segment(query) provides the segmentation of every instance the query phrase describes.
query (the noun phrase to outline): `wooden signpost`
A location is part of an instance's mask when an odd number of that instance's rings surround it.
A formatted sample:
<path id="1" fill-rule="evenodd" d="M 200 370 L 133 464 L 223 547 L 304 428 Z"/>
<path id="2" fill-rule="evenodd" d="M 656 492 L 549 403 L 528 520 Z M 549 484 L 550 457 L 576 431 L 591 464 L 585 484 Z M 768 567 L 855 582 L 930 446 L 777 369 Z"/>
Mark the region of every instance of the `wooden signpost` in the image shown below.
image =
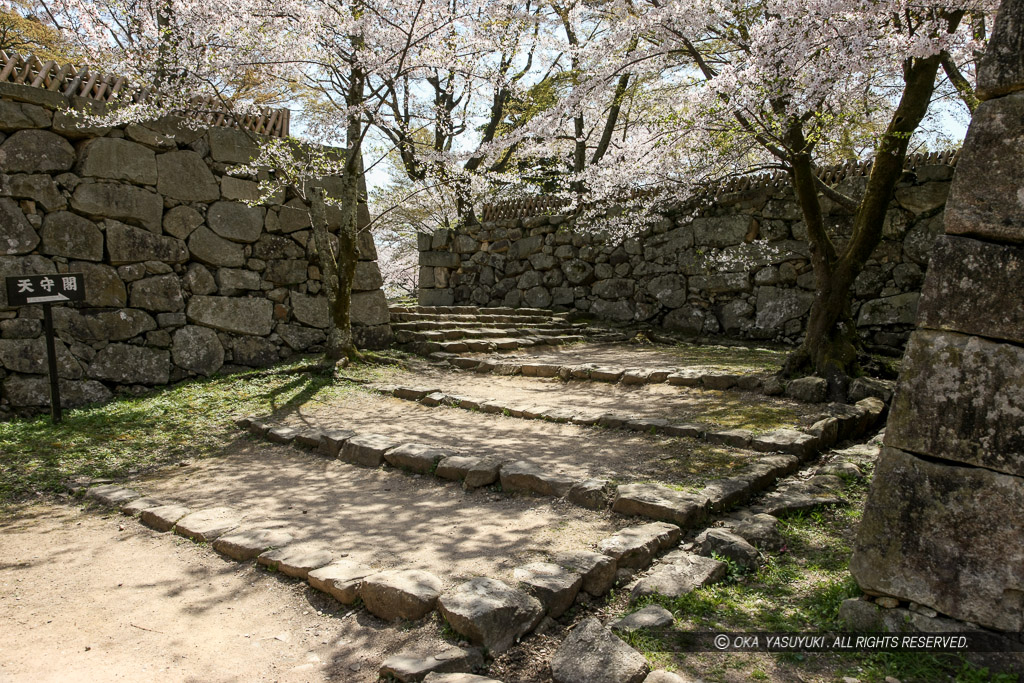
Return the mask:
<path id="1" fill-rule="evenodd" d="M 85 296 L 84 277 L 81 273 L 33 275 L 10 276 L 6 277 L 6 290 L 8 306 L 22 306 L 42 304 L 44 316 L 44 328 L 48 360 L 52 422 L 59 423 L 62 418 L 59 383 L 51 306 L 56 303 L 63 303 L 83 301 Z"/>

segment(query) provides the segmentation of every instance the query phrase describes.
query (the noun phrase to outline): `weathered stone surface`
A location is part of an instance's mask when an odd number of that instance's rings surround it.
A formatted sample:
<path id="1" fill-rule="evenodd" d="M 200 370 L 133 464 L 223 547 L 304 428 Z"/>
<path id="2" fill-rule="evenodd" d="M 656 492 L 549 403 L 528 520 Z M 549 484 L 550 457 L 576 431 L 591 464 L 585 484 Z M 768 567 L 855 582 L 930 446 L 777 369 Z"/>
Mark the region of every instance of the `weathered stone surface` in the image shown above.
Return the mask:
<path id="1" fill-rule="evenodd" d="M 290 298 L 293 314 L 296 320 L 306 325 L 319 328 L 328 328 L 330 321 L 330 317 L 328 304 L 326 296 L 310 296 L 295 292 L 290 292 Z"/>
<path id="2" fill-rule="evenodd" d="M 755 547 L 767 551 L 774 551 L 780 549 L 784 543 L 782 536 L 778 529 L 778 518 L 764 513 L 750 515 L 732 529 L 733 533 L 742 538 Z"/>
<path id="3" fill-rule="evenodd" d="M 600 597 L 607 593 L 614 585 L 617 567 L 616 561 L 605 554 L 586 551 L 568 551 L 559 553 L 552 557 L 552 562 L 581 575 L 583 579 L 581 587 L 585 592 L 595 597 Z"/>
<path id="4" fill-rule="evenodd" d="M 140 522 L 149 527 L 161 532 L 170 531 L 176 522 L 190 513 L 189 509 L 183 506 L 174 504 L 169 504 L 140 510 L 139 517 Z"/>
<path id="5" fill-rule="evenodd" d="M 233 509 L 225 507 L 214 507 L 193 512 L 178 520 L 175 525 L 174 533 L 198 542 L 212 542 L 238 526 L 243 516 Z"/>
<path id="6" fill-rule="evenodd" d="M 53 310 L 55 329 L 60 333 L 65 333 L 80 341 L 88 342 L 109 341 L 124 341 L 158 328 L 156 322 L 148 313 L 133 309 L 123 309 L 114 311 L 78 310 L 62 307 Z"/>
<path id="7" fill-rule="evenodd" d="M 329 565 L 334 558 L 333 553 L 325 548 L 314 543 L 297 543 L 263 552 L 256 558 L 259 564 L 269 567 L 289 576 L 306 580 L 310 571 Z"/>
<path id="8" fill-rule="evenodd" d="M 347 441 L 356 436 L 355 432 L 350 430 L 332 429 L 321 431 L 318 453 L 331 457 L 337 457 Z"/>
<path id="9" fill-rule="evenodd" d="M 0 131 L 9 132 L 28 129 L 48 128 L 52 122 L 52 115 L 44 108 L 36 105 L 5 100 L 0 100 Z"/>
<path id="10" fill-rule="evenodd" d="M 39 250 L 44 254 L 68 257 L 90 261 L 102 261 L 104 252 L 104 244 L 103 235 L 93 222 L 67 211 L 56 211 L 46 215 L 41 231 L 42 243 Z M 0 214 L 3 210 L 2 205 L 4 200 L 0 200 Z"/>
<path id="11" fill-rule="evenodd" d="M 809 311 L 814 298 L 813 293 L 797 290 L 763 286 L 758 288 L 756 308 L 756 326 L 761 329 L 772 330 L 781 329 L 787 321 L 800 318 Z"/>
<path id="12" fill-rule="evenodd" d="M 893 448 L 884 448 L 873 478 L 872 490 L 860 524 L 850 571 L 861 587 L 872 593 L 895 596 L 925 605 L 954 618 L 1005 631 L 1020 631 L 1024 625 L 1024 540 L 1018 514 L 1024 507 L 1024 483 L 1021 479 L 982 468 L 963 467 L 925 460 Z"/>
<path id="13" fill-rule="evenodd" d="M 677 525 L 660 522 L 655 522 L 623 529 L 613 535 L 602 540 L 598 545 L 598 551 L 616 560 L 619 568 L 642 568 L 647 566 L 655 554 L 677 543 L 681 536 L 681 530 Z"/>
<path id="14" fill-rule="evenodd" d="M 412 443 L 406 443 L 385 452 L 384 457 L 387 462 L 393 466 L 424 474 L 432 472 L 441 458 L 445 456 L 445 452 L 438 448 L 427 445 Z"/>
<path id="15" fill-rule="evenodd" d="M 365 577 L 378 573 L 377 571 L 363 566 L 349 560 L 342 559 L 310 572 L 307 578 L 311 587 L 329 594 L 343 604 L 349 605 L 355 603 L 359 597 L 359 590 Z"/>
<path id="16" fill-rule="evenodd" d="M 915 453 L 984 467 L 1024 477 L 1024 431 L 1021 427 L 1024 410 L 1024 348 L 960 334 L 919 330 L 912 335 L 905 358 L 898 391 L 894 400 L 886 433 L 886 445 Z"/>
<path id="17" fill-rule="evenodd" d="M 265 367 L 271 365 L 279 360 L 278 348 L 276 344 L 264 337 L 252 336 L 243 336 L 234 340 L 232 346 L 233 362 L 238 364 L 256 367 Z"/>
<path id="18" fill-rule="evenodd" d="M 518 588 L 532 595 L 541 602 L 547 615 L 556 619 L 571 607 L 582 585 L 583 579 L 581 574 L 566 569 L 564 565 L 548 562 L 535 562 L 516 568 L 513 573 Z"/>
<path id="19" fill-rule="evenodd" d="M 264 210 L 259 207 L 252 207 L 239 202 L 227 201 L 219 201 L 212 204 L 209 208 L 206 219 L 207 225 L 218 235 L 233 242 L 250 243 L 258 240 L 263 230 L 264 216 Z"/>
<path id="20" fill-rule="evenodd" d="M 977 97 L 986 100 L 1024 89 L 1024 47 L 1021 28 L 1024 23 L 1024 12 L 1018 4 L 1011 2 L 1001 3 L 995 19 L 993 31 L 978 67 Z"/>
<path id="21" fill-rule="evenodd" d="M 423 679 L 424 683 L 502 683 L 496 679 L 465 673 L 445 673 L 431 672 Z"/>
<path id="22" fill-rule="evenodd" d="M 193 258 L 209 265 L 223 267 L 239 267 L 245 264 L 244 249 L 241 245 L 221 237 L 205 226 L 202 226 L 192 232 L 188 239 L 188 248 Z"/>
<path id="23" fill-rule="evenodd" d="M 360 589 L 360 596 L 369 612 L 380 618 L 389 621 L 402 619 L 414 621 L 420 619 L 433 610 L 442 589 L 442 581 L 432 574 L 420 570 L 409 569 L 405 570 L 388 570 L 364 577 Z"/>
<path id="24" fill-rule="evenodd" d="M 0 234 L 0 254 L 9 255 L 26 254 L 31 252 L 40 241 L 40 237 L 26 218 L 25 215 L 13 200 L 5 198 L 0 198 L 0 226 L 2 230 Z"/>
<path id="25" fill-rule="evenodd" d="M 525 461 L 516 461 L 504 464 L 501 468 L 500 475 L 502 490 L 507 492 L 520 491 L 537 493 L 544 496 L 561 497 L 566 495 L 576 481 L 568 476 L 547 471 L 535 464 Z"/>
<path id="26" fill-rule="evenodd" d="M 308 262 L 303 259 L 288 259 L 284 260 L 272 260 L 268 262 L 266 268 L 263 272 L 263 278 L 277 285 L 293 285 L 303 283 L 308 279 Z"/>
<path id="27" fill-rule="evenodd" d="M 439 462 L 434 475 L 439 478 L 457 481 L 462 481 L 465 488 L 477 488 L 490 485 L 498 480 L 501 463 L 490 458 L 471 456 L 450 456 L 442 458 Z"/>
<path id="28" fill-rule="evenodd" d="M 500 581 L 487 578 L 475 578 L 442 595 L 438 600 L 438 609 L 451 627 L 472 642 L 485 647 L 495 654 L 502 653 L 537 625 L 544 616 L 543 606 L 536 598 L 515 590 Z"/>
<path id="29" fill-rule="evenodd" d="M 250 528 L 248 529 L 239 529 L 218 537 L 213 544 L 213 548 L 218 552 L 238 561 L 250 561 L 269 549 L 287 546 L 293 539 L 292 535 L 281 529 Z"/>
<path id="30" fill-rule="evenodd" d="M 220 293 L 229 296 L 236 295 L 242 292 L 251 291 L 257 291 L 261 289 L 260 277 L 259 273 L 245 269 L 219 268 L 215 278 Z"/>
<path id="31" fill-rule="evenodd" d="M 617 493 L 612 509 L 621 514 L 642 516 L 652 519 L 669 522 L 685 527 L 694 525 L 704 520 L 707 514 L 708 499 L 702 495 L 680 491 L 656 484 L 625 484 L 618 486 Z"/>
<path id="32" fill-rule="evenodd" d="M 48 363 L 45 338 L 41 337 L 31 339 L 0 339 L 0 365 L 9 371 L 27 374 L 48 374 Z M 78 361 L 68 350 L 63 342 L 56 340 L 55 346 L 58 376 L 65 379 L 78 379 L 82 377 L 82 370 Z"/>
<path id="33" fill-rule="evenodd" d="M 156 162 L 158 178 L 157 183 L 158 192 L 167 197 L 183 201 L 196 201 L 205 202 L 220 199 L 220 187 L 209 168 L 198 153 L 190 150 L 176 150 L 156 156 Z"/>
<path id="34" fill-rule="evenodd" d="M 159 261 L 167 263 L 182 263 L 188 259 L 188 251 L 184 242 L 175 238 L 158 235 L 148 231 L 120 223 L 112 222 L 107 225 L 106 233 L 107 247 L 110 265 L 119 265 L 150 261 Z"/>
<path id="35" fill-rule="evenodd" d="M 601 625 L 597 619 L 589 617 L 576 626 L 559 647 L 551 661 L 552 678 L 557 683 L 642 683 L 649 670 L 646 659 Z"/>
<path id="36" fill-rule="evenodd" d="M 83 176 L 126 181 L 136 184 L 153 185 L 157 184 L 157 171 L 154 152 L 142 145 L 122 139 L 112 138 L 96 138 L 84 144 L 79 153 L 78 174 Z"/>
<path id="37" fill-rule="evenodd" d="M 815 477 L 807 481 L 795 481 L 786 483 L 765 496 L 758 504 L 751 507 L 751 511 L 777 516 L 783 516 L 817 508 L 826 505 L 834 505 L 842 503 L 832 479 L 824 480 Z"/>
<path id="38" fill-rule="evenodd" d="M 108 218 L 126 222 L 143 227 L 150 232 L 160 234 L 163 214 L 163 201 L 160 195 L 142 188 L 116 183 L 98 182 L 79 184 L 71 198 L 71 206 L 73 210 L 91 218 Z M 151 255 L 139 260 L 161 260 L 174 263 L 185 261 L 186 255 L 183 249 L 163 254 Z M 112 250 L 110 231 L 108 227 L 108 250 Z M 111 251 L 112 264 L 119 265 L 114 260 L 114 255 Z M 161 238 L 168 241 L 172 238 Z M 125 263 L 134 261 L 121 261 Z"/>
<path id="39" fill-rule="evenodd" d="M 0 167 L 7 173 L 57 173 L 70 170 L 75 160 L 75 153 L 73 148 L 64 138 L 49 131 L 30 129 L 15 132 L 0 145 Z"/>
<path id="40" fill-rule="evenodd" d="M 701 555 L 710 556 L 714 553 L 721 556 L 749 569 L 756 569 L 759 564 L 759 554 L 756 548 L 739 535 L 721 528 L 707 530 L 701 545 Z"/>
<path id="41" fill-rule="evenodd" d="M 973 236 L 1000 242 L 1024 244 L 1024 209 L 1019 198 L 1024 167 L 1019 150 L 1024 143 L 1024 127 L 1020 123 L 1024 115 L 1024 92 L 1017 92 L 1007 96 L 983 102 L 974 113 L 962 149 L 945 214 L 945 226 L 947 234 Z"/>
<path id="42" fill-rule="evenodd" d="M 593 510 L 602 510 L 608 506 L 608 481 L 601 479 L 587 479 L 573 484 L 566 496 L 571 503 Z"/>
<path id="43" fill-rule="evenodd" d="M 750 448 L 759 452 L 773 452 L 790 453 L 803 458 L 809 457 L 815 452 L 818 440 L 809 434 L 790 429 L 780 429 L 773 432 L 754 436 L 750 441 Z"/>
<path id="44" fill-rule="evenodd" d="M 129 301 L 130 306 L 151 311 L 181 311 L 185 306 L 180 284 L 180 278 L 175 274 L 168 274 L 143 279 L 132 283 Z"/>
<path id="45" fill-rule="evenodd" d="M 322 330 L 309 328 L 304 326 L 281 323 L 274 329 L 277 333 L 288 346 L 294 350 L 299 351 L 306 351 L 316 345 L 322 344 L 326 341 L 326 336 Z"/>
<path id="46" fill-rule="evenodd" d="M 786 385 L 785 392 L 787 397 L 797 400 L 810 403 L 819 403 L 826 400 L 828 389 L 828 383 L 826 379 L 818 377 L 801 377 L 790 382 Z"/>
<path id="47" fill-rule="evenodd" d="M 237 334 L 263 336 L 270 334 L 272 327 L 273 303 L 266 299 L 256 298 L 193 296 L 188 303 L 187 316 L 190 322 L 220 330 Z"/>
<path id="48" fill-rule="evenodd" d="M 726 577 L 727 569 L 726 564 L 710 558 L 686 553 L 679 556 L 671 563 L 659 565 L 635 585 L 631 593 L 631 603 L 649 595 L 661 595 L 672 598 L 676 598 L 721 580 Z"/>
<path id="49" fill-rule="evenodd" d="M 644 680 L 644 683 L 701 683 L 699 679 L 685 678 L 678 674 L 663 670 L 652 671 Z"/>
<path id="50" fill-rule="evenodd" d="M 348 439 L 340 451 L 339 458 L 346 462 L 366 467 L 379 467 L 384 461 L 385 452 L 400 445 L 398 441 L 386 436 L 378 434 L 364 434 Z"/>
<path id="51" fill-rule="evenodd" d="M 46 211 L 51 212 L 67 208 L 67 201 L 51 176 L 47 174 L 16 174 L 9 177 L 9 192 L 12 197 L 32 199 Z M 2 187 L 4 181 L 0 180 L 0 194 L 4 194 Z"/>
<path id="52" fill-rule="evenodd" d="M 294 441 L 299 432 L 293 428 L 285 426 L 277 426 L 269 429 L 264 438 L 273 443 L 288 444 Z"/>
<path id="53" fill-rule="evenodd" d="M 187 239 L 193 231 L 203 224 L 204 220 L 203 216 L 196 210 L 186 205 L 179 205 L 169 210 L 164 214 L 163 221 L 163 228 L 164 232 L 182 240 Z"/>
<path id="54" fill-rule="evenodd" d="M 379 269 L 378 264 L 374 261 L 361 261 L 357 263 L 352 287 L 353 291 L 370 291 L 380 289 L 383 285 L 383 279 Z"/>
<path id="55" fill-rule="evenodd" d="M 151 497 L 141 497 L 124 504 L 121 508 L 122 514 L 129 516 L 138 516 L 142 511 L 166 505 L 166 501 Z"/>
<path id="56" fill-rule="evenodd" d="M 674 623 L 674 618 L 671 612 L 659 605 L 650 605 L 646 607 L 614 621 L 609 626 L 612 631 L 629 631 L 641 629 L 654 629 L 671 627 Z"/>
<path id="57" fill-rule="evenodd" d="M 708 443 L 724 445 L 734 448 L 749 448 L 753 435 L 751 431 L 743 429 L 730 429 L 709 432 L 704 436 Z"/>
<path id="58" fill-rule="evenodd" d="M 382 663 L 379 673 L 382 677 L 389 676 L 403 683 L 422 681 L 431 672 L 439 674 L 451 673 L 460 674 L 482 667 L 484 663 L 483 656 L 477 648 L 464 649 L 452 647 L 430 656 L 420 656 L 413 654 L 399 654 L 388 658 Z M 469 676 L 470 679 L 487 680 L 476 676 Z"/>
<path id="59" fill-rule="evenodd" d="M 9 374 L 3 383 L 3 393 L 12 406 L 25 407 L 41 407 L 50 405 L 49 390 L 49 380 L 46 376 Z M 61 402 L 64 407 L 73 407 L 110 400 L 114 394 L 101 383 L 96 381 L 60 380 Z"/>
<path id="60" fill-rule="evenodd" d="M 380 325 L 390 322 L 386 299 L 382 289 L 370 292 L 358 292 L 352 294 L 351 307 L 351 319 L 354 324 L 369 326 Z"/>
<path id="61" fill-rule="evenodd" d="M 85 493 L 86 497 L 108 506 L 116 506 L 133 501 L 142 496 L 138 492 L 112 484 L 90 487 Z"/>
<path id="62" fill-rule="evenodd" d="M 251 139 L 244 131 L 230 128 L 215 127 L 208 129 L 206 133 L 210 148 L 210 156 L 214 161 L 231 164 L 247 164 L 256 159 L 259 153 L 258 143 Z"/>
<path id="63" fill-rule="evenodd" d="M 919 326 L 954 331 L 1024 344 L 1024 288 L 1020 287 L 1024 272 L 1024 248 L 993 244 L 982 241 L 952 236 L 940 236 L 935 242 L 919 308 Z"/>
<path id="64" fill-rule="evenodd" d="M 166 384 L 169 380 L 170 364 L 170 355 L 168 351 L 126 344 L 111 344 L 100 351 L 88 366 L 87 375 L 93 379 L 115 382 L 121 384 L 133 384 L 156 385 Z"/>
<path id="65" fill-rule="evenodd" d="M 916 292 L 910 292 L 865 302 L 861 307 L 857 321 L 858 327 L 873 326 L 906 325 L 913 325 L 916 319 L 920 294 Z"/>

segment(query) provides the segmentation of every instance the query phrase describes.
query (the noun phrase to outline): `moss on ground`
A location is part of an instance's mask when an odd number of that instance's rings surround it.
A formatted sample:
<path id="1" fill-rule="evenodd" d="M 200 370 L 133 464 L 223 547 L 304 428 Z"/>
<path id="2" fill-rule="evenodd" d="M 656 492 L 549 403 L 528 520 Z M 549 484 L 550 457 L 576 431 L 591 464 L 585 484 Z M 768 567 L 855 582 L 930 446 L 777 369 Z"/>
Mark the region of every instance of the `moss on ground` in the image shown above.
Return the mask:
<path id="1" fill-rule="evenodd" d="M 0 506 L 6 506 L 39 494 L 57 492 L 65 480 L 78 476 L 118 478 L 157 466 L 217 453 L 240 435 L 232 420 L 245 415 L 263 415 L 298 404 L 329 401 L 343 394 L 369 390 L 351 383 L 334 381 L 328 374 L 311 373 L 270 375 L 254 372 L 196 380 L 158 389 L 139 397 L 124 397 L 102 405 L 66 410 L 62 424 L 52 425 L 48 415 L 0 422 Z M 345 370 L 345 374 L 358 379 L 385 380 L 399 371 L 390 366 L 356 365 Z M 277 369 L 287 369 L 299 363 L 290 363 Z"/>
<path id="2" fill-rule="evenodd" d="M 738 373 L 775 373 L 780 370 L 789 352 L 785 350 L 778 350 L 756 347 L 708 345 L 683 343 L 666 348 L 666 352 L 678 359 L 685 365 L 716 371 Z"/>

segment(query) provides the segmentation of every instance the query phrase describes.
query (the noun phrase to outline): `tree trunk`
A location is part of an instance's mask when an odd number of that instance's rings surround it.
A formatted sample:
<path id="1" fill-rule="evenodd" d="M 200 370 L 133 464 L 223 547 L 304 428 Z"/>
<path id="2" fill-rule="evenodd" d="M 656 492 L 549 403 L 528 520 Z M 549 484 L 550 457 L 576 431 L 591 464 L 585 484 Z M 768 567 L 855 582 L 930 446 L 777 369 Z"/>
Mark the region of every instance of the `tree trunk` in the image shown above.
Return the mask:
<path id="1" fill-rule="evenodd" d="M 342 224 L 338 234 L 338 248 L 336 254 L 332 248 L 328 224 L 324 189 L 320 187 L 310 188 L 312 227 L 320 259 L 324 287 L 328 302 L 330 323 L 325 351 L 325 359 L 334 363 L 347 359 L 352 360 L 358 357 L 351 329 L 351 292 L 357 258 L 356 224 L 357 220 L 357 192 L 350 192 L 349 185 L 359 186 L 343 180 L 343 196 L 339 198 L 342 202 Z"/>
<path id="2" fill-rule="evenodd" d="M 908 60 L 904 70 L 905 86 L 900 102 L 878 146 L 864 194 L 855 215 L 850 242 L 839 256 L 825 232 L 810 159 L 810 150 L 805 147 L 799 123 L 790 132 L 790 149 L 794 150 L 791 177 L 797 199 L 807 224 L 816 284 L 816 295 L 811 308 L 804 342 L 787 360 L 783 372 L 788 375 L 814 372 L 828 380 L 832 400 L 844 400 L 849 378 L 860 373 L 858 356 L 862 346 L 850 313 L 852 285 L 882 238 L 884 219 L 903 169 L 910 138 L 927 112 L 941 59 L 938 55 L 929 58 Z"/>

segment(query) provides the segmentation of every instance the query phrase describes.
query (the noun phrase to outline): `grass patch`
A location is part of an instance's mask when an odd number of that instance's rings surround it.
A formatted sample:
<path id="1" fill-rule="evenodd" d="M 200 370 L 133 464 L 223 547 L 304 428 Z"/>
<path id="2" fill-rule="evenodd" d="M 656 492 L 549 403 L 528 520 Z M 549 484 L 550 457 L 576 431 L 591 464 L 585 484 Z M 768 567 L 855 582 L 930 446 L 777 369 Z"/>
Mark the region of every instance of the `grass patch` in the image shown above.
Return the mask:
<path id="1" fill-rule="evenodd" d="M 77 476 L 120 478 L 139 471 L 187 459 L 207 457 L 218 452 L 241 434 L 232 422 L 234 418 L 247 415 L 264 415 L 285 408 L 311 402 L 327 401 L 346 393 L 371 391 L 349 383 L 335 383 L 329 376 L 318 374 L 261 375 L 255 372 L 195 380 L 155 390 L 143 396 L 119 398 L 107 404 L 64 411 L 64 422 L 54 426 L 46 416 L 0 423 L 0 505 L 6 506 L 38 494 L 59 491 L 63 480 Z M 390 366 L 358 365 L 344 370 L 347 376 L 381 381 L 397 371 Z"/>
<path id="2" fill-rule="evenodd" d="M 718 445 L 709 444 L 701 440 L 685 437 L 680 437 L 667 440 L 663 457 L 647 463 L 647 472 L 655 482 L 677 490 L 688 491 L 697 491 L 710 481 L 731 476 L 758 459 L 759 455 Z"/>

